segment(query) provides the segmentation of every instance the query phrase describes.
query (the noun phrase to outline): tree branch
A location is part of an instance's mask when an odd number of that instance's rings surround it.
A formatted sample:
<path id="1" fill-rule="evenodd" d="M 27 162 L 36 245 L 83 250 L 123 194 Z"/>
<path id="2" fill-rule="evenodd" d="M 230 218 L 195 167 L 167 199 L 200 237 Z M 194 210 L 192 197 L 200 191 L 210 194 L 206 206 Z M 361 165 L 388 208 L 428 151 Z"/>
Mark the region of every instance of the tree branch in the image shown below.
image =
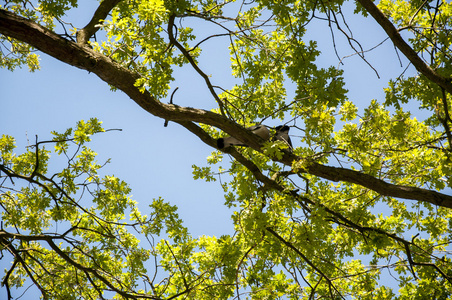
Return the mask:
<path id="1" fill-rule="evenodd" d="M 41 51 L 63 62 L 81 69 L 94 73 L 105 82 L 121 90 L 146 111 L 158 117 L 179 123 L 194 133 L 210 146 L 216 147 L 213 139 L 194 123 L 202 123 L 214 126 L 223 130 L 258 151 L 262 151 L 262 139 L 252 133 L 241 126 L 219 114 L 209 111 L 188 107 L 183 107 L 172 104 L 166 104 L 159 101 L 146 91 L 141 92 L 135 85 L 139 75 L 129 70 L 108 57 L 94 51 L 88 47 L 79 45 L 63 38 L 48 29 L 8 11 L 0 9 L 0 33 L 27 43 Z M 421 188 L 395 185 L 363 173 L 349 169 L 327 166 L 314 162 L 307 162 L 305 168 L 300 173 L 307 172 L 313 175 L 332 181 L 343 181 L 357 184 L 387 196 L 422 201 L 445 207 L 452 208 L 452 196 Z M 286 151 L 282 159 L 276 160 L 291 167 L 294 161 L 301 161 L 305 159 Z M 240 155 L 233 156 L 253 172 L 257 168 L 254 164 Z M 441 76 L 441 82 L 447 82 Z M 227 152 L 238 152 L 234 149 Z M 359 0 L 363 3 L 368 0 Z"/>
<path id="2" fill-rule="evenodd" d="M 302 173 L 306 172 L 319 177 L 336 182 L 343 181 L 360 185 L 376 192 L 384 196 L 387 196 L 430 203 L 435 205 L 452 208 L 452 196 L 434 191 L 416 187 L 403 186 L 389 183 L 364 173 L 348 169 L 322 165 L 316 162 L 307 162 L 304 170 L 297 172 Z M 232 155 L 238 161 L 253 173 L 256 179 L 281 192 L 283 189 L 278 187 L 277 183 L 264 175 L 255 164 L 247 159 L 235 149 L 231 147 L 230 149 L 222 149 L 222 151 Z M 199 137 L 205 143 L 213 147 L 216 147 L 215 141 L 203 130 L 198 126 L 191 122 L 177 122 Z M 280 161 L 286 165 L 291 166 L 293 161 L 303 161 L 302 157 L 297 156 L 287 151 L 284 156 Z M 260 148 L 254 150 L 260 151 Z"/>
<path id="3" fill-rule="evenodd" d="M 213 125 L 219 125 L 218 115 L 212 112 L 198 109 L 180 107 L 176 105 L 165 104 L 160 102 L 146 91 L 141 92 L 139 88 L 135 86 L 135 82 L 140 76 L 117 63 L 112 59 L 94 51 L 88 47 L 67 40 L 48 29 L 39 25 L 32 21 L 16 15 L 6 10 L 0 9 L 0 33 L 24 42 L 49 55 L 63 62 L 81 69 L 94 73 L 101 79 L 107 83 L 118 88 L 124 92 L 145 110 L 156 116 L 173 120 L 192 120 L 198 122 L 204 121 Z M 235 123 L 231 122 L 230 125 Z"/>
<path id="4" fill-rule="evenodd" d="M 88 267 L 84 266 L 73 259 L 56 245 L 54 241 L 56 239 L 60 239 L 63 237 L 61 235 L 57 235 L 53 236 L 43 234 L 39 235 L 29 235 L 15 234 L 0 230 L 0 237 L 7 238 L 11 238 L 23 241 L 45 241 L 50 247 L 56 253 L 69 264 L 77 268 L 77 269 L 93 275 L 101 281 L 112 290 L 119 294 L 125 298 L 138 299 L 152 299 L 157 300 L 161 298 L 153 296 L 138 293 L 132 293 L 126 292 L 115 287 L 108 279 L 103 276 L 95 269 Z M 16 257 L 20 260 L 21 259 L 16 253 Z"/>
<path id="5" fill-rule="evenodd" d="M 10 243 L 7 247 L 7 248 L 13 255 L 15 259 L 16 260 L 20 263 L 30 279 L 31 279 L 34 284 L 40 291 L 43 297 L 43 299 L 47 299 L 47 292 L 39 283 L 37 279 L 33 275 L 26 262 L 20 255 L 19 251 L 11 244 Z M 12 297 L 7 299 L 9 300 L 13 298 Z M 9 289 L 9 284 L 8 287 Z"/>
<path id="6" fill-rule="evenodd" d="M 168 23 L 168 35 L 170 42 L 178 48 L 184 56 L 190 63 L 196 71 L 204 80 L 210 92 L 218 104 L 222 115 L 225 115 L 224 106 L 221 100 L 216 93 L 211 83 L 209 78 L 198 66 L 195 61 L 186 49 L 179 43 L 174 35 L 173 30 L 175 15 L 170 15 Z"/>
<path id="7" fill-rule="evenodd" d="M 107 83 L 121 90 L 146 111 L 158 117 L 172 121 L 186 121 L 197 122 L 211 125 L 221 129 L 231 135 L 238 135 L 241 141 L 254 148 L 260 149 L 261 145 L 258 138 L 248 130 L 232 121 L 216 113 L 210 111 L 188 107 L 183 107 L 172 104 L 166 104 L 159 101 L 146 90 L 142 92 L 139 88 L 135 86 L 136 81 L 140 76 L 124 67 L 110 58 L 94 51 L 88 47 L 79 45 L 63 38 L 50 30 L 32 21 L 16 15 L 13 13 L 0 8 L 0 33 L 24 42 L 49 55 L 63 62 L 68 64 L 95 74 L 101 79 Z"/>
<path id="8" fill-rule="evenodd" d="M 452 94 L 452 83 L 450 78 L 446 78 L 440 75 L 421 59 L 418 55 L 409 44 L 405 42 L 399 33 L 399 32 L 392 23 L 377 7 L 372 0 L 358 0 L 358 1 L 380 25 L 383 28 L 394 44 L 409 60 L 413 64 L 417 70 L 433 82 L 437 84 L 448 92 Z"/>
<path id="9" fill-rule="evenodd" d="M 308 173 L 336 182 L 340 181 L 344 181 L 360 185 L 376 192 L 384 196 L 413 200 L 417 200 L 423 202 L 427 202 L 432 204 L 449 208 L 452 208 L 452 196 L 444 194 L 431 190 L 415 187 L 404 186 L 388 183 L 380 179 L 374 177 L 370 175 L 353 170 L 322 165 L 315 162 L 308 163 L 307 169 Z"/>
<path id="10" fill-rule="evenodd" d="M 266 226 L 266 230 L 279 240 L 285 245 L 296 253 L 314 270 L 327 281 L 328 285 L 334 289 L 342 299 L 345 299 L 342 295 L 334 285 L 331 279 L 323 272 L 313 263 L 298 249 L 291 243 L 287 241 L 275 231 L 271 228 Z"/>
<path id="11" fill-rule="evenodd" d="M 77 43 L 81 45 L 85 45 L 88 41 L 99 29 L 96 25 L 100 24 L 107 17 L 110 12 L 121 0 L 103 0 L 98 7 L 89 23 L 81 30 L 77 31 L 76 35 L 77 39 Z"/>
<path id="12" fill-rule="evenodd" d="M 442 124 L 446 133 L 447 138 L 449 143 L 449 150 L 451 149 L 452 145 L 452 136 L 450 128 L 449 123 L 452 123 L 452 120 L 449 113 L 448 105 L 447 96 L 444 89 L 442 88 L 441 87 L 442 95 L 442 101 L 444 113 L 444 117 L 442 117 L 440 112 L 439 105 L 438 103 L 438 107 L 437 112 L 437 116 L 439 120 Z"/>

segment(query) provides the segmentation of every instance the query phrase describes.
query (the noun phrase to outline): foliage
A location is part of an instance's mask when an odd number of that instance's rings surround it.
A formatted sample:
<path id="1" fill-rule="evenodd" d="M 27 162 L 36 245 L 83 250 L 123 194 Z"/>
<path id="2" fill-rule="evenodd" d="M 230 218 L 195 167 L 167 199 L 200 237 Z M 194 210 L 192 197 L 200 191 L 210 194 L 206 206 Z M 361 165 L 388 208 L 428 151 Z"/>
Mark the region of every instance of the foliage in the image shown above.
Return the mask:
<path id="1" fill-rule="evenodd" d="M 55 133 L 52 141 L 38 141 L 19 155 L 14 152 L 14 138 L 4 135 L 0 141 L 0 200 L 3 224 L 0 233 L 0 250 L 10 252 L 15 259 L 2 280 L 8 288 L 21 286 L 29 278 L 46 299 L 89 299 L 106 297 L 144 299 L 349 299 L 448 299 L 452 297 L 451 235 L 452 231 L 451 124 L 451 22 L 452 4 L 445 1 L 380 1 L 377 9 L 371 0 L 359 0 L 354 4 L 341 1 L 258 1 L 236 3 L 232 1 L 124 1 L 104 0 L 99 5 L 99 14 L 106 12 L 106 18 L 93 16 L 93 25 L 72 29 L 77 36 L 64 35 L 64 43 L 54 36 L 54 46 L 65 50 L 68 44 L 75 58 L 69 62 L 55 51 L 51 56 L 93 72 L 115 88 L 125 92 L 151 114 L 179 123 L 211 147 L 224 130 L 251 146 L 216 150 L 207 159 L 208 166 L 193 166 L 193 178 L 216 182 L 217 174 L 229 173 L 229 181 L 222 181 L 227 206 L 235 208 L 232 216 L 234 235 L 192 237 L 177 214 L 177 208 L 160 198 L 152 200 L 149 216 L 139 212 L 126 183 L 115 177 L 100 174 L 102 166 L 95 161 L 96 153 L 87 147 L 92 135 L 103 131 L 99 121 L 92 119 L 62 133 Z M 320 50 L 316 42 L 305 37 L 305 33 L 325 20 L 346 38 L 354 52 L 367 63 L 362 46 L 352 35 L 343 10 L 351 8 L 366 22 L 376 20 L 418 72 L 397 74 L 387 85 L 385 99 L 374 100 L 366 107 L 358 107 L 358 99 L 349 99 L 343 70 L 338 67 L 320 67 Z M 216 108 L 211 111 L 165 104 L 158 100 L 168 96 L 175 69 L 194 68 L 210 92 Z M 3 8 L 34 22 L 34 27 L 23 23 L 24 31 L 40 25 L 56 32 L 54 23 L 77 6 L 76 1 L 6 1 Z M 0 53 L 2 67 L 10 69 L 27 64 L 32 71 L 39 67 L 32 46 L 49 53 L 46 44 L 6 30 L 0 23 L 1 42 L 11 50 Z M 215 86 L 199 64 L 206 41 L 225 38 L 230 55 L 233 87 Z M 268 121 L 289 124 L 297 137 L 293 151 L 279 141 L 260 141 L 243 128 Z M 51 154 L 64 157 L 68 164 L 53 174 L 50 170 Z M 84 31 L 101 38 L 83 40 L 78 34 Z M 217 30 L 215 34 L 203 36 L 204 26 Z M 133 86 L 115 78 L 127 78 L 131 74 Z M 95 57 L 99 63 L 84 63 L 86 57 Z M 105 63 L 118 73 L 106 73 Z M 233 158 L 224 163 L 225 153 Z M 389 271 L 394 280 L 386 280 Z M 391 63 L 382 58 L 381 65 Z M 399 37 L 404 33 L 408 43 Z"/>

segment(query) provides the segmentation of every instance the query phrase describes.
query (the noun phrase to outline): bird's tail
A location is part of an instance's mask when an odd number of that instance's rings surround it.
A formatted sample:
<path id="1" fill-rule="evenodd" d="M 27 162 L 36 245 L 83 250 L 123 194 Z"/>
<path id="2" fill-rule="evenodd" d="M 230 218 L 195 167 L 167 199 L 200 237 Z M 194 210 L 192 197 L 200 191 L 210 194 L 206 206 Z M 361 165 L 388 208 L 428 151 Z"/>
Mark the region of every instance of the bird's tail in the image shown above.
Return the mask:
<path id="1" fill-rule="evenodd" d="M 217 141 L 217 146 L 220 150 L 221 149 L 231 146 L 247 146 L 235 138 L 233 137 L 226 137 L 224 138 L 219 138 Z"/>

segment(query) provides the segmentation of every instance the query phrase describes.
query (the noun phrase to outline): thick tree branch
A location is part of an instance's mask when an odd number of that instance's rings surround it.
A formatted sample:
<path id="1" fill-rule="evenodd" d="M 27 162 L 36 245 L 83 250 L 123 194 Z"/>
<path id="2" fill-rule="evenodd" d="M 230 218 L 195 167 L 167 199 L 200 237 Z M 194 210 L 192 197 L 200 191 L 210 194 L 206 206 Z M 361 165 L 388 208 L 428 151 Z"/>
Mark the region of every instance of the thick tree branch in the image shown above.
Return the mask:
<path id="1" fill-rule="evenodd" d="M 95 26 L 99 24 L 107 17 L 109 13 L 121 0 L 103 0 L 98 7 L 89 23 L 82 29 L 78 31 L 76 35 L 78 43 L 82 45 L 86 44 L 87 42 L 100 28 Z"/>
<path id="2" fill-rule="evenodd" d="M 437 84 L 448 92 L 452 94 L 452 83 L 450 78 L 446 78 L 440 75 L 421 59 L 411 46 L 406 43 L 401 36 L 390 20 L 379 10 L 372 0 L 357 0 L 369 13 L 379 24 L 385 31 L 394 44 L 409 60 L 413 64 L 417 70 L 433 82 Z"/>
<path id="3" fill-rule="evenodd" d="M 134 85 L 139 75 L 122 66 L 108 57 L 94 51 L 88 47 L 66 40 L 53 32 L 31 21 L 4 10 L 0 9 L 0 33 L 29 44 L 39 50 L 61 61 L 81 69 L 94 73 L 105 82 L 121 90 L 146 111 L 158 117 L 179 123 L 194 133 L 209 145 L 215 147 L 212 138 L 194 123 L 202 123 L 214 126 L 236 137 L 257 151 L 261 151 L 262 140 L 246 129 L 221 115 L 205 110 L 162 103 L 156 99 L 147 91 L 142 92 Z M 313 162 L 307 162 L 303 171 L 333 181 L 343 181 L 357 184 L 375 191 L 386 196 L 429 202 L 436 205 L 452 208 L 452 196 L 443 194 L 433 191 L 419 188 L 395 185 L 363 173 L 349 169 L 326 166 Z M 286 151 L 283 158 L 279 161 L 291 167 L 293 163 L 304 159 Z M 248 168 L 255 168 L 248 160 L 242 159 L 237 155 L 236 159 Z"/>
<path id="4" fill-rule="evenodd" d="M 92 50 L 88 47 L 79 45 L 63 38 L 48 29 L 29 20 L 16 15 L 8 11 L 0 9 L 0 33 L 24 42 L 49 55 L 63 62 L 81 69 L 94 73 L 104 81 L 109 84 L 118 88 L 124 92 L 139 105 L 147 111 L 159 117 L 171 120 L 191 120 L 197 122 L 201 122 L 214 123 L 211 125 L 219 125 L 218 115 L 208 111 L 191 108 L 186 108 L 168 104 L 161 103 L 146 91 L 142 92 L 134 85 L 139 76 L 135 73 L 122 66 L 111 59 L 103 55 Z M 235 124 L 231 121 L 229 125 Z"/>
<path id="5" fill-rule="evenodd" d="M 444 194 L 431 190 L 415 187 L 404 186 L 388 183 L 380 179 L 374 177 L 370 175 L 349 169 L 327 166 L 314 162 L 309 162 L 306 167 L 307 172 L 313 175 L 336 182 L 343 181 L 360 185 L 376 192 L 384 196 L 388 196 L 393 197 L 431 203 L 432 204 L 449 208 L 452 208 L 452 196 Z"/>
<path id="6" fill-rule="evenodd" d="M 0 9 L 0 33 L 24 42 L 49 55 L 63 62 L 81 69 L 86 70 L 95 74 L 101 79 L 107 83 L 121 90 L 146 111 L 158 117 L 172 121 L 190 121 L 208 124 L 220 128 L 230 134 L 239 134 L 243 142 L 258 149 L 260 145 L 256 136 L 244 128 L 218 114 L 205 110 L 162 103 L 156 99 L 147 91 L 141 92 L 139 88 L 135 86 L 135 82 L 140 76 L 124 67 L 108 57 L 94 51 L 87 46 L 83 46 L 65 39 L 50 30 L 31 21 L 6 10 Z"/>
<path id="7" fill-rule="evenodd" d="M 315 162 L 306 162 L 305 169 L 301 171 L 335 182 L 342 181 L 353 183 L 367 188 L 381 194 L 380 195 L 431 203 L 435 205 L 452 208 L 452 196 L 421 188 L 404 186 L 388 183 L 382 180 L 367 174 L 344 168 L 339 168 L 330 166 L 326 166 Z M 233 148 L 229 149 L 225 149 L 222 151 L 229 153 L 239 162 L 250 170 L 257 179 L 270 187 L 281 192 L 284 190 L 274 181 L 262 174 L 256 165 L 243 156 Z M 210 136 L 195 124 L 188 122 L 178 122 L 200 138 L 205 143 L 216 148 L 215 142 Z M 304 159 L 291 153 L 287 152 L 280 162 L 292 167 L 292 162 Z"/>

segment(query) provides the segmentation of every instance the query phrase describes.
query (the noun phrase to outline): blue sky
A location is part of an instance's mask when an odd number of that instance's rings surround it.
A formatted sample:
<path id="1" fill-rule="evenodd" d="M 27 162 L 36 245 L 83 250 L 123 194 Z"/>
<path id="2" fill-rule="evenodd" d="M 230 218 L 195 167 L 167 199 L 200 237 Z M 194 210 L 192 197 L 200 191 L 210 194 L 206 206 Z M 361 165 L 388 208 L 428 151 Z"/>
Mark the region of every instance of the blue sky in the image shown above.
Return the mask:
<path id="1" fill-rule="evenodd" d="M 121 92 L 111 92 L 109 86 L 92 74 L 64 64 L 44 54 L 41 57 L 41 70 L 34 73 L 21 69 L 14 71 L 0 70 L 0 134 L 13 135 L 17 139 L 18 152 L 22 152 L 27 144 L 32 144 L 36 134 L 40 140 L 51 139 L 50 130 L 63 131 L 80 120 L 95 117 L 102 121 L 105 129 L 115 128 L 123 130 L 100 134 L 94 137 L 90 147 L 99 154 L 98 161 L 103 162 L 110 157 L 112 162 L 103 169 L 106 174 L 113 174 L 131 185 L 133 198 L 139 202 L 141 211 L 146 214 L 147 204 L 160 196 L 179 208 L 179 214 L 193 236 L 229 234 L 233 230 L 230 218 L 231 211 L 224 207 L 223 192 L 218 181 L 213 183 L 193 180 L 191 165 L 205 166 L 212 149 L 178 125 L 170 122 L 168 127 L 163 127 L 164 121 L 147 113 Z M 350 99 L 359 105 L 360 111 L 373 99 L 383 100 L 383 89 L 389 78 L 398 76 L 406 66 L 400 67 L 393 45 L 388 41 L 375 51 L 367 54 L 368 60 L 378 69 L 381 79 L 356 55 L 344 60 L 345 77 Z M 208 109 L 212 108 L 213 102 L 201 78 L 189 67 L 175 72 L 176 79 L 171 88 L 180 87 L 174 98 L 176 104 Z M 223 40 L 207 42 L 200 64 L 214 84 L 229 87 L 233 84 L 230 74 L 228 52 Z M 324 51 L 319 58 L 319 64 L 325 67 L 338 65 L 338 60 L 332 48 L 331 35 L 327 23 L 323 22 L 309 28 L 315 30 L 306 37 L 318 39 L 320 51 Z M 349 14 L 349 23 L 357 39 L 362 42 L 365 50 L 375 46 L 385 38 L 381 29 L 371 21 L 362 26 L 354 16 Z M 336 44 L 341 57 L 354 53 L 336 31 Z M 76 22 L 69 16 L 66 20 L 79 27 L 84 25 L 91 13 L 77 13 Z M 4 257 L 0 263 L 1 270 L 8 266 L 10 257 Z M 0 299 L 4 299 L 7 291 L 0 287 Z M 292 137 L 294 146 L 300 145 L 296 138 Z M 30 298 L 26 295 L 23 299 L 33 299 L 32 293 Z M 294 87 L 287 94 L 293 95 Z M 82 12 L 90 7 L 81 7 Z M 296 136 L 303 133 L 291 132 Z"/>

